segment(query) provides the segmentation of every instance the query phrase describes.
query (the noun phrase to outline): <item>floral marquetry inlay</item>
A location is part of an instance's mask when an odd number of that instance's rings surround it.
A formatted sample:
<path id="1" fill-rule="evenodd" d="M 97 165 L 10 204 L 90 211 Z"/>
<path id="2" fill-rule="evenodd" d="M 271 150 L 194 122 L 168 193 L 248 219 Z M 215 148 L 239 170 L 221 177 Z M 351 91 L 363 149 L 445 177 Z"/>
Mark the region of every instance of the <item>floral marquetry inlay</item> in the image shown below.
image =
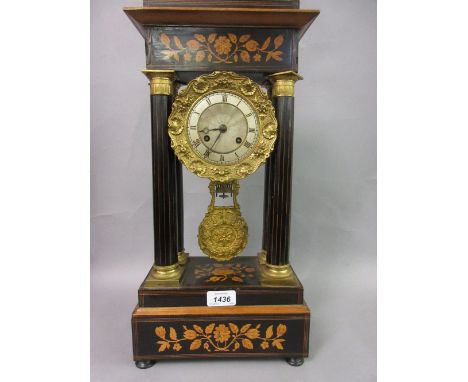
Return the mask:
<path id="1" fill-rule="evenodd" d="M 248 323 L 240 327 L 233 323 L 211 323 L 203 329 L 201 326 L 194 324 L 190 328 L 183 324 L 183 332 L 179 333 L 172 327 L 167 328 L 163 326 L 159 326 L 155 328 L 155 333 L 158 338 L 157 344 L 159 345 L 158 352 L 163 352 L 171 349 L 177 352 L 183 349 L 192 351 L 202 349 L 207 352 L 234 352 L 241 348 L 251 350 L 259 348 L 265 350 L 271 348 L 271 349 L 284 350 L 283 344 L 285 340 L 283 337 L 287 330 L 287 326 L 284 324 L 270 325 L 263 331 L 261 324 L 253 325 Z"/>
<path id="2" fill-rule="evenodd" d="M 218 264 L 197 265 L 194 272 L 196 278 L 205 278 L 205 282 L 216 283 L 228 281 L 232 281 L 238 283 L 244 283 L 246 279 L 253 278 L 256 272 L 256 268 L 254 267 L 238 263 L 234 265 L 235 264 Z"/>
<path id="3" fill-rule="evenodd" d="M 184 42 L 181 37 L 175 35 L 171 37 L 165 33 L 161 33 L 159 39 L 165 49 L 161 52 L 165 59 L 177 62 L 181 61 L 203 63 L 201 62 L 231 64 L 239 62 L 252 63 L 256 63 L 267 62 L 271 60 L 282 61 L 283 51 L 280 49 L 284 41 L 284 37 L 281 33 L 274 36 L 269 36 L 262 40 L 258 41 L 252 38 L 250 34 L 246 34 L 238 35 L 234 33 L 219 34 L 215 33 L 206 34 L 194 33 L 192 38 Z"/>

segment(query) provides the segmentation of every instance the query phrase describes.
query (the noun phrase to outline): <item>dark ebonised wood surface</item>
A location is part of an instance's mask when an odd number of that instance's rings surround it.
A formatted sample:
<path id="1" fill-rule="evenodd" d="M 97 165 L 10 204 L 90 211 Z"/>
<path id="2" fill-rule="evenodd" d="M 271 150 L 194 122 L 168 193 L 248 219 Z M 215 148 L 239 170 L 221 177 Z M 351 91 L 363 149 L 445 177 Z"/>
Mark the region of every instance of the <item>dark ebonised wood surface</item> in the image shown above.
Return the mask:
<path id="1" fill-rule="evenodd" d="M 270 157 L 267 172 L 267 179 L 268 183 L 265 192 L 267 199 L 265 203 L 267 209 L 265 218 L 267 234 L 266 240 L 267 262 L 273 265 L 284 265 L 289 263 L 290 222 L 291 214 L 292 158 L 293 150 L 294 106 L 294 97 L 275 97 L 273 101 L 276 112 L 276 116 L 278 123 L 278 134 L 275 148 Z"/>
<path id="2" fill-rule="evenodd" d="M 155 265 L 164 266 L 175 264 L 178 260 L 177 253 L 177 224 L 178 220 L 177 201 L 177 173 L 176 168 L 177 160 L 173 151 L 170 145 L 170 139 L 167 132 L 168 126 L 168 117 L 170 112 L 172 97 L 164 95 L 151 95 L 151 115 L 152 149 L 153 193 L 154 250 L 154 257 Z"/>

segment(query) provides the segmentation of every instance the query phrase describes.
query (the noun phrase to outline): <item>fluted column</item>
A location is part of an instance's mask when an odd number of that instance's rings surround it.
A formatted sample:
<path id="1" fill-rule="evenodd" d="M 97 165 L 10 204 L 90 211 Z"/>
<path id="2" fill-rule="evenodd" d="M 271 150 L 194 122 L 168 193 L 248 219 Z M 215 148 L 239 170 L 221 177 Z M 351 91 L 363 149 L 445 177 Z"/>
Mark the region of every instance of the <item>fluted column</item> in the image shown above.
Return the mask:
<path id="1" fill-rule="evenodd" d="M 293 140 L 294 120 L 294 90 L 295 82 L 302 79 L 296 72 L 289 71 L 274 74 L 268 77 L 272 84 L 272 96 L 278 124 L 278 134 L 274 149 L 268 161 L 265 177 L 264 228 L 263 243 L 266 256 L 266 266 L 265 270 L 269 276 L 278 278 L 287 277 L 292 273 L 289 261 L 290 225 L 291 205 Z"/>
<path id="2" fill-rule="evenodd" d="M 168 118 L 170 113 L 174 88 L 175 71 L 171 70 L 144 70 L 143 73 L 150 79 L 151 105 L 152 158 L 153 186 L 153 215 L 154 237 L 154 266 L 153 277 L 162 280 L 172 280 L 180 278 L 180 269 L 178 261 L 178 216 L 177 205 L 178 201 L 177 188 L 178 175 L 177 170 L 177 159 L 170 145 L 170 139 L 168 133 Z"/>

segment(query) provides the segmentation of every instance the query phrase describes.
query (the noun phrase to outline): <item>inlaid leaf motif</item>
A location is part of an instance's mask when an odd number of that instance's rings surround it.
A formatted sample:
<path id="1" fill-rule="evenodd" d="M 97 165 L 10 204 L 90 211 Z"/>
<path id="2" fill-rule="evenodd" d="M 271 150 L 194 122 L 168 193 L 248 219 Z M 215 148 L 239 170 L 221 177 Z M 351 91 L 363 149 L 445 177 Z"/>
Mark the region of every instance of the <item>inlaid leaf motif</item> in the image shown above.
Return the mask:
<path id="1" fill-rule="evenodd" d="M 170 327 L 170 335 L 169 333 L 170 339 L 175 340 L 177 340 L 177 335 L 176 330 L 172 327 Z"/>
<path id="2" fill-rule="evenodd" d="M 238 42 L 237 41 L 237 37 L 236 35 L 232 33 L 228 33 L 228 36 L 230 40 L 234 43 Z"/>
<path id="3" fill-rule="evenodd" d="M 170 45 L 170 38 L 164 33 L 163 32 L 160 36 L 160 39 L 161 43 L 169 49 L 171 48 Z"/>
<path id="4" fill-rule="evenodd" d="M 165 339 L 166 333 L 166 331 L 164 327 L 162 326 L 157 326 L 155 330 L 155 334 L 159 337 L 163 339 Z"/>
<path id="5" fill-rule="evenodd" d="M 172 57 L 178 62 L 179 62 L 179 57 L 178 53 L 173 53 Z"/>
<path id="6" fill-rule="evenodd" d="M 245 62 L 250 62 L 250 56 L 248 52 L 246 51 L 241 51 L 240 54 L 241 59 Z"/>
<path id="7" fill-rule="evenodd" d="M 215 40 L 217 36 L 217 34 L 215 33 L 211 33 L 208 37 L 208 41 L 209 43 L 213 43 Z"/>
<path id="8" fill-rule="evenodd" d="M 210 334 L 212 333 L 215 326 L 215 325 L 216 324 L 212 323 L 210 324 L 205 328 L 205 332 L 206 334 Z"/>
<path id="9" fill-rule="evenodd" d="M 287 329 L 286 325 L 282 324 L 279 324 L 277 328 L 277 337 L 279 337 L 285 334 L 287 330 Z"/>
<path id="10" fill-rule="evenodd" d="M 283 339 L 276 339 L 272 342 L 272 346 L 276 347 L 277 349 L 282 350 L 284 349 L 282 345 L 282 342 L 285 340 Z"/>
<path id="11" fill-rule="evenodd" d="M 163 58 L 168 59 L 170 59 L 172 57 L 173 53 L 173 51 L 169 50 L 162 50 L 161 52 L 165 57 Z"/>
<path id="12" fill-rule="evenodd" d="M 239 39 L 239 42 L 242 43 L 243 43 L 249 40 L 250 36 L 249 34 L 244 34 L 246 35 L 242 35 Z"/>
<path id="13" fill-rule="evenodd" d="M 190 350 L 195 350 L 199 348 L 200 348 L 200 347 L 202 343 L 202 341 L 198 339 L 194 341 L 193 341 L 190 346 Z"/>
<path id="14" fill-rule="evenodd" d="M 268 37 L 265 41 L 261 48 L 259 49 L 261 50 L 265 50 L 269 45 L 271 41 L 271 37 Z"/>
<path id="15" fill-rule="evenodd" d="M 234 345 L 233 351 L 235 351 L 239 349 L 240 345 L 240 343 L 236 341 Z"/>
<path id="16" fill-rule="evenodd" d="M 246 324 L 242 326 L 240 331 L 241 333 L 245 333 L 251 326 L 250 322 L 249 324 Z"/>
<path id="17" fill-rule="evenodd" d="M 277 61 L 282 61 L 282 60 L 281 56 L 283 52 L 281 51 L 275 51 L 271 53 L 271 57 Z"/>
<path id="18" fill-rule="evenodd" d="M 282 44 L 284 40 L 284 39 L 283 35 L 278 35 L 274 40 L 274 44 L 276 49 L 280 47 Z"/>
<path id="19" fill-rule="evenodd" d="M 271 325 L 267 328 L 266 333 L 265 337 L 267 338 L 267 339 L 272 337 L 273 333 L 273 325 Z"/>
<path id="20" fill-rule="evenodd" d="M 245 338 L 243 339 L 242 340 L 242 345 L 245 347 L 243 348 L 249 349 L 253 349 L 253 344 L 249 339 Z"/>
<path id="21" fill-rule="evenodd" d="M 230 278 L 234 281 L 239 282 L 243 282 L 243 279 L 239 277 L 235 276 L 233 276 Z"/>
<path id="22" fill-rule="evenodd" d="M 197 332 L 201 334 L 203 334 L 203 331 L 201 327 L 195 324 L 194 323 L 193 327 L 196 331 Z"/>
<path id="23" fill-rule="evenodd" d="M 170 348 L 170 344 L 166 341 L 159 341 L 156 343 L 160 344 L 160 346 L 158 350 L 158 352 L 160 352 L 165 351 L 165 350 Z"/>
<path id="24" fill-rule="evenodd" d="M 205 42 L 206 40 L 205 36 L 204 36 L 200 34 L 194 34 L 194 36 L 197 40 L 201 42 Z"/>
<path id="25" fill-rule="evenodd" d="M 229 326 L 231 330 L 234 334 L 237 334 L 239 330 L 238 326 L 232 323 L 229 323 Z"/>
<path id="26" fill-rule="evenodd" d="M 180 40 L 177 36 L 174 36 L 173 38 L 176 45 L 179 49 L 184 49 L 184 48 Z"/>

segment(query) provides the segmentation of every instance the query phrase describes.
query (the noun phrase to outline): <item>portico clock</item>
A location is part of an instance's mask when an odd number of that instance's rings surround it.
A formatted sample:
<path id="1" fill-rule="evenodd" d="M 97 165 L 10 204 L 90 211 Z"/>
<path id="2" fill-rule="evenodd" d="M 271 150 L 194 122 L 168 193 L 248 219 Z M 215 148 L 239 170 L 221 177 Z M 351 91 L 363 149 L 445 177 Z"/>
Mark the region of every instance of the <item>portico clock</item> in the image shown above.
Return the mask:
<path id="1" fill-rule="evenodd" d="M 298 75 L 298 43 L 320 11 L 299 9 L 299 0 L 144 0 L 143 6 L 123 9 L 145 39 L 146 67 L 143 72 L 149 80 L 151 100 L 151 138 L 152 152 L 154 263 L 138 291 L 138 304 L 132 315 L 133 355 L 136 367 L 149 368 L 158 360 L 231 357 L 285 358 L 290 365 L 299 366 L 308 355 L 310 311 L 304 301 L 303 288 L 290 263 L 291 201 L 295 82 L 303 78 Z M 263 226 L 262 241 L 258 243 L 258 254 L 246 253 L 249 226 L 242 215 L 238 197 L 243 180 L 265 164 L 264 193 L 253 202 L 263 203 L 263 217 L 248 223 Z M 205 216 L 200 216 L 200 225 L 184 225 L 184 196 L 182 165 L 206 183 L 211 197 Z M 197 237 L 198 245 L 187 253 L 184 243 L 184 232 Z"/>

